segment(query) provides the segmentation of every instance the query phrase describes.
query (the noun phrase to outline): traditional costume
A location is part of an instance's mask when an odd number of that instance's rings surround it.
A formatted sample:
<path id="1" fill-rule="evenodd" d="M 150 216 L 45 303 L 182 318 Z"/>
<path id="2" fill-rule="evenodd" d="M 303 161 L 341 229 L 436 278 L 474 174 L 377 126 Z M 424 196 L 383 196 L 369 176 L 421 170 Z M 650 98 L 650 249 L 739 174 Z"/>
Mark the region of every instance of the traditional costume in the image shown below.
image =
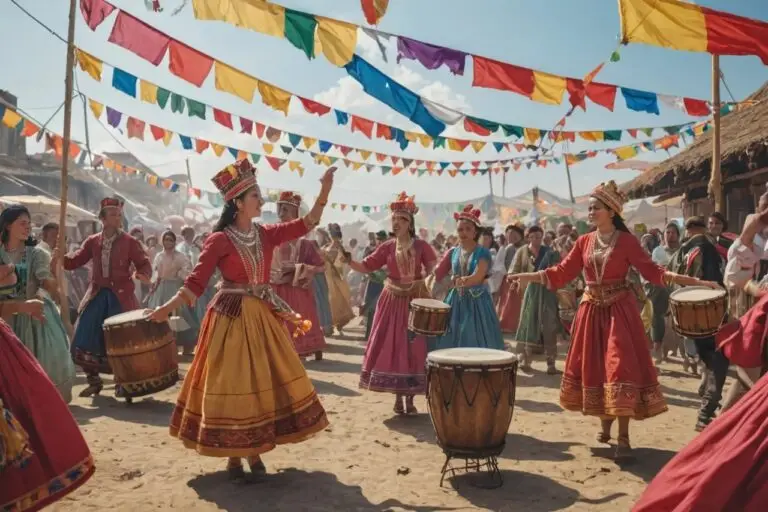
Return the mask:
<path id="1" fill-rule="evenodd" d="M 322 358 L 322 352 L 327 346 L 318 315 L 312 287 L 315 273 L 324 272 L 324 262 L 312 241 L 302 238 L 286 242 L 275 248 L 270 273 L 271 283 L 275 291 L 293 310 L 312 323 L 310 330 L 303 335 L 293 339 L 294 346 L 299 356 L 304 357 L 315 354 L 318 359 Z M 287 204 L 295 207 L 298 214 L 302 199 L 300 195 L 287 191 L 280 194 L 277 204 Z"/>
<path id="2" fill-rule="evenodd" d="M 344 256 L 341 245 L 341 231 L 338 225 L 333 224 L 328 227 L 332 237 L 335 241 L 328 244 L 322 248 L 325 268 L 325 272 L 329 290 L 329 301 L 333 324 L 340 332 L 355 316 L 351 304 L 351 294 L 349 286 L 345 278 L 345 270 Z"/>
<path id="3" fill-rule="evenodd" d="M 275 292 L 268 283 L 274 248 L 306 235 L 311 227 L 307 219 L 301 218 L 289 222 L 271 225 L 253 224 L 249 232 L 243 233 L 231 225 L 207 238 L 197 266 L 187 278 L 180 294 L 191 304 L 203 293 L 214 271 L 218 268 L 222 275 L 221 287 L 210 304 L 203 322 L 194 359 L 186 376 L 171 418 L 170 434 L 183 442 L 184 446 L 206 456 L 238 458 L 256 456 L 273 449 L 276 445 L 303 441 L 326 427 L 328 422 L 325 412 L 294 348 L 286 322 L 308 331 L 309 326 Z M 257 185 L 253 168 L 247 160 L 241 160 L 217 173 L 212 182 L 229 202 Z"/>
<path id="4" fill-rule="evenodd" d="M 139 242 L 123 231 L 118 230 L 109 238 L 102 233 L 91 235 L 74 254 L 64 256 L 63 268 L 70 271 L 77 269 L 92 261 L 93 265 L 91 277 L 87 292 L 79 307 L 80 316 L 76 325 L 71 351 L 75 365 L 82 367 L 91 386 L 100 392 L 102 384 L 98 373 L 112 374 L 112 370 L 107 359 L 102 323 L 111 316 L 140 308 L 134 292 L 132 267 L 136 268 L 136 273 L 150 278 L 152 271 L 152 265 Z M 113 198 L 106 198 L 101 201 L 101 209 L 110 208 L 123 208 L 120 200 Z M 122 390 L 118 382 L 116 386 L 116 396 L 121 396 Z"/>
<path id="5" fill-rule="evenodd" d="M 424 393 L 426 388 L 425 367 L 427 350 L 425 337 L 419 336 L 409 337 L 408 326 L 409 305 L 412 299 L 428 297 L 428 292 L 423 278 L 434 269 L 436 257 L 431 246 L 424 240 L 412 238 L 409 242 L 402 245 L 394 239 L 383 243 L 369 256 L 361 262 L 368 273 L 386 267 L 388 274 L 384 289 L 378 300 L 364 357 L 359 387 L 374 391 L 410 395 Z M 412 224 L 418 209 L 412 198 L 403 193 L 389 206 L 393 216 L 402 215 L 409 219 Z"/>
<path id="6" fill-rule="evenodd" d="M 490 290 L 484 280 L 474 286 L 459 288 L 451 288 L 445 301 L 451 308 L 449 323 L 446 333 L 435 340 L 437 349 L 465 347 L 476 347 L 503 350 L 504 346 L 501 329 L 494 308 Z M 473 276 L 477 272 L 480 261 L 486 261 L 489 272 L 493 259 L 488 249 L 477 243 L 472 251 L 466 251 L 460 246 L 454 247 L 445 253 L 435 270 L 434 278 L 438 282 L 450 273 L 454 279 Z M 472 205 L 466 205 L 462 212 L 453 214 L 457 223 L 462 220 L 474 224 L 476 229 L 480 229 L 480 210 L 474 209 Z"/>
<path id="7" fill-rule="evenodd" d="M 329 298 L 329 291 L 328 282 L 324 271 L 316 273 L 313 278 L 313 291 L 315 299 L 316 309 L 318 316 L 319 324 L 324 334 L 329 335 L 333 335 L 333 321 L 331 313 Z M 316 241 L 311 241 L 313 249 L 316 251 L 320 258 L 323 258 L 323 254 L 319 246 Z"/>
<path id="8" fill-rule="evenodd" d="M 511 286 L 510 280 L 506 279 L 502 279 L 499 289 L 496 309 L 502 330 L 502 332 L 515 334 L 517 332 L 522 306 L 522 302 L 525 291 L 526 290 Z M 512 227 L 521 235 L 521 241 L 516 244 L 508 244 L 499 253 L 496 258 L 500 265 L 503 265 L 504 271 L 504 275 L 515 273 L 512 267 L 516 253 L 525 245 L 524 240 L 524 233 L 523 229 L 517 226 Z"/>
<path id="9" fill-rule="evenodd" d="M 667 410 L 649 350 L 649 344 L 637 306 L 637 300 L 626 279 L 630 266 L 635 267 L 646 280 L 658 285 L 664 284 L 665 269 L 653 263 L 632 234 L 616 230 L 607 242 L 602 240 L 597 231 L 579 237 L 573 249 L 560 264 L 542 271 L 542 276 L 552 291 L 565 286 L 583 271 L 585 275 L 586 288 L 574 320 L 570 348 L 566 359 L 560 394 L 560 404 L 565 409 L 603 418 L 625 416 L 640 420 L 660 414 Z M 599 185 L 592 194 L 618 215 L 622 212 L 625 201 L 614 182 Z"/>
<path id="10" fill-rule="evenodd" d="M 50 296 L 42 287 L 43 281 L 55 279 L 50 269 L 51 265 L 51 254 L 39 247 L 27 246 L 14 253 L 8 252 L 4 246 L 0 246 L 0 264 L 13 264 L 16 275 L 16 285 L 11 291 L 12 297 L 23 300 L 38 299 L 43 302 L 43 313 L 45 321 L 38 320 L 26 315 L 15 315 L 9 320 L 9 324 L 19 338 L 33 354 L 61 394 L 66 403 L 71 402 L 76 373 L 69 351 L 69 339 L 57 308 Z"/>
<path id="11" fill-rule="evenodd" d="M 365 322 L 366 326 L 365 339 L 369 339 L 373 319 L 379 297 L 384 288 L 384 283 L 387 276 L 386 270 L 381 269 L 366 275 L 366 280 L 363 305 L 361 313 L 365 316 Z M 376 237 L 378 245 L 373 247 L 368 246 L 365 250 L 364 257 L 371 255 L 379 245 L 388 239 L 387 232 L 382 230 L 376 233 Z"/>
<path id="12" fill-rule="evenodd" d="M 5 322 L 0 319 L 0 511 L 37 511 L 61 499 L 85 483 L 94 473 L 94 462 L 79 427 L 57 389 L 33 355 L 21 342 Z"/>

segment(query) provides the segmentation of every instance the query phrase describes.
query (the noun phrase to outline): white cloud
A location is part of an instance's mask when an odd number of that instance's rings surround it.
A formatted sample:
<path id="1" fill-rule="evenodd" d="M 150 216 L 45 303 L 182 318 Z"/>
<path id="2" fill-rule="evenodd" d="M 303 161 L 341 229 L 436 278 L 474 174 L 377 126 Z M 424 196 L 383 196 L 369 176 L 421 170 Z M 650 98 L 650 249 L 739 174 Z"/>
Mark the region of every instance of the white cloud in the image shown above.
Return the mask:
<path id="1" fill-rule="evenodd" d="M 441 105 L 466 113 L 471 112 L 471 106 L 468 104 L 465 96 L 455 92 L 448 86 L 441 81 L 432 82 L 418 90 L 419 95 Z"/>
<path id="2" fill-rule="evenodd" d="M 350 109 L 359 109 L 373 106 L 375 102 L 372 97 L 366 94 L 358 82 L 349 75 L 338 80 L 337 84 L 324 91 L 314 95 L 315 100 L 327 105 L 345 110 Z"/>

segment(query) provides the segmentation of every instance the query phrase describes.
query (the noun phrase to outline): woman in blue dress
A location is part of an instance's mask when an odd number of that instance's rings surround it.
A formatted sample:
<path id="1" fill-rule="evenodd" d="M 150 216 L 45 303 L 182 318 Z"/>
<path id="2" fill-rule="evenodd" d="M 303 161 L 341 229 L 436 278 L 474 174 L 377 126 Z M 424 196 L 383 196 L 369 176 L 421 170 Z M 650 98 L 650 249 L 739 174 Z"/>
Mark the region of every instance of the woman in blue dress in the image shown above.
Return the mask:
<path id="1" fill-rule="evenodd" d="M 70 402 L 72 397 L 71 392 L 75 379 L 75 368 L 70 355 L 68 337 L 58 310 L 52 298 L 58 298 L 58 291 L 56 281 L 51 271 L 51 257 L 44 249 L 35 246 L 35 242 L 30 238 L 31 226 L 31 218 L 28 209 L 21 205 L 12 205 L 5 209 L 0 216 L 0 264 L 14 266 L 17 284 L 11 289 L 5 288 L 0 292 L 8 299 L 28 300 L 37 299 L 43 302 L 44 322 L 26 315 L 14 315 L 7 318 L 8 323 L 25 346 L 31 351 L 59 392 L 66 403 Z"/>
<path id="2" fill-rule="evenodd" d="M 481 231 L 480 210 L 474 209 L 472 205 L 467 205 L 462 212 L 454 214 L 457 225 L 458 245 L 445 253 L 435 271 L 435 282 L 439 282 L 450 273 L 452 277 L 452 286 L 446 298 L 446 303 L 451 306 L 449 325 L 446 333 L 435 340 L 437 349 L 464 347 L 473 347 L 503 350 L 504 346 L 500 325 L 486 281 L 492 261 L 492 256 L 488 249 L 478 244 Z"/>

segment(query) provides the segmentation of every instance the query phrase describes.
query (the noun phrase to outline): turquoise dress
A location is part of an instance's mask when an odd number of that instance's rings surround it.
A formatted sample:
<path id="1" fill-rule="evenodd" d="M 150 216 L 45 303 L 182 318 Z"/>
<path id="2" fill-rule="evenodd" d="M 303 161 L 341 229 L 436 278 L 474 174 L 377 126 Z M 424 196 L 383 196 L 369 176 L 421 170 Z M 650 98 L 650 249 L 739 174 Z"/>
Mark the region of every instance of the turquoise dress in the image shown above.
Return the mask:
<path id="1" fill-rule="evenodd" d="M 41 285 L 43 281 L 53 278 L 50 268 L 50 255 L 41 248 L 28 246 L 16 257 L 6 251 L 4 246 L 0 246 L 0 259 L 3 264 L 14 264 L 17 277 L 17 284 L 13 297 L 20 300 L 38 299 L 43 302 L 44 323 L 34 319 L 27 315 L 14 315 L 9 321 L 10 326 L 25 346 L 31 351 L 60 393 L 65 402 L 70 403 L 72 396 L 71 392 L 75 379 L 75 367 L 71 358 L 68 337 L 57 307 L 51 298 Z"/>
<path id="2" fill-rule="evenodd" d="M 449 324 L 445 335 L 435 338 L 435 349 L 441 349 L 464 347 L 473 347 L 503 350 L 504 346 L 500 324 L 493 303 L 489 288 L 484 281 L 475 286 L 461 289 L 451 288 L 446 298 L 446 303 L 451 306 Z M 490 269 L 492 258 L 490 250 L 478 245 L 471 253 L 465 254 L 457 247 L 450 250 L 444 257 L 436 272 L 438 280 L 443 278 L 447 270 L 446 266 L 450 265 L 450 273 L 455 277 L 468 277 L 474 273 L 480 261 L 487 260 Z"/>

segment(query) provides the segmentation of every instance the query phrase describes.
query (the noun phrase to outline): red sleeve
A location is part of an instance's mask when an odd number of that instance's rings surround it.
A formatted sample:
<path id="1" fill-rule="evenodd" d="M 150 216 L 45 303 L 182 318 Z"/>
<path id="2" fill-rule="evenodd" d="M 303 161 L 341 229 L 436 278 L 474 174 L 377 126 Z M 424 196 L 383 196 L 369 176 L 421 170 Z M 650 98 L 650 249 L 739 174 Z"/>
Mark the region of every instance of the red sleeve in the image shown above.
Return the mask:
<path id="1" fill-rule="evenodd" d="M 429 272 L 434 265 L 435 261 L 437 260 L 437 256 L 434 250 L 430 244 L 422 240 L 421 243 L 421 255 L 422 263 L 425 269 Z"/>
<path id="2" fill-rule="evenodd" d="M 191 273 L 186 278 L 183 291 L 190 292 L 196 297 L 201 296 L 207 287 L 211 277 L 216 270 L 220 260 L 226 253 L 226 249 L 229 242 L 226 234 L 222 232 L 217 232 L 208 237 L 205 242 L 197 264 Z M 191 299 L 188 294 L 186 298 Z"/>
<path id="3" fill-rule="evenodd" d="M 568 255 L 556 266 L 544 270 L 548 282 L 549 289 L 556 290 L 564 287 L 578 276 L 583 268 L 583 257 L 584 247 L 587 242 L 588 235 L 583 235 L 577 239 L 576 243 Z"/>
<path id="4" fill-rule="evenodd" d="M 86 239 L 79 249 L 78 248 L 72 256 L 65 255 L 63 259 L 63 268 L 68 271 L 77 269 L 87 264 L 92 258 L 92 246 L 95 234 Z"/>
<path id="5" fill-rule="evenodd" d="M 369 273 L 378 270 L 386 265 L 391 245 L 395 241 L 388 241 L 378 246 L 369 256 L 368 256 L 363 259 L 362 264 Z"/>
<path id="6" fill-rule="evenodd" d="M 657 286 L 665 286 L 664 277 L 666 269 L 656 264 L 642 247 L 636 237 L 628 233 L 623 233 L 618 242 L 626 245 L 628 258 L 630 263 L 640 274 L 644 278 L 651 283 Z"/>
<path id="7" fill-rule="evenodd" d="M 453 252 L 456 248 L 452 248 L 444 254 L 440 261 L 435 270 L 435 275 L 436 281 L 440 281 L 446 277 L 449 273 L 451 269 L 451 260 Z"/>
<path id="8" fill-rule="evenodd" d="M 129 258 L 135 267 L 137 273 L 151 278 L 152 274 L 152 264 L 139 241 L 132 237 L 129 239 L 130 254 Z"/>
<path id="9" fill-rule="evenodd" d="M 294 240 L 306 235 L 310 231 L 302 217 L 288 222 L 282 223 L 262 225 L 265 241 L 271 249 L 286 242 Z"/>
<path id="10" fill-rule="evenodd" d="M 302 263 L 309 265 L 318 267 L 320 266 L 324 266 L 324 261 L 322 257 L 319 253 L 319 249 L 315 242 L 304 239 L 302 242 L 302 253 L 303 259 Z"/>

